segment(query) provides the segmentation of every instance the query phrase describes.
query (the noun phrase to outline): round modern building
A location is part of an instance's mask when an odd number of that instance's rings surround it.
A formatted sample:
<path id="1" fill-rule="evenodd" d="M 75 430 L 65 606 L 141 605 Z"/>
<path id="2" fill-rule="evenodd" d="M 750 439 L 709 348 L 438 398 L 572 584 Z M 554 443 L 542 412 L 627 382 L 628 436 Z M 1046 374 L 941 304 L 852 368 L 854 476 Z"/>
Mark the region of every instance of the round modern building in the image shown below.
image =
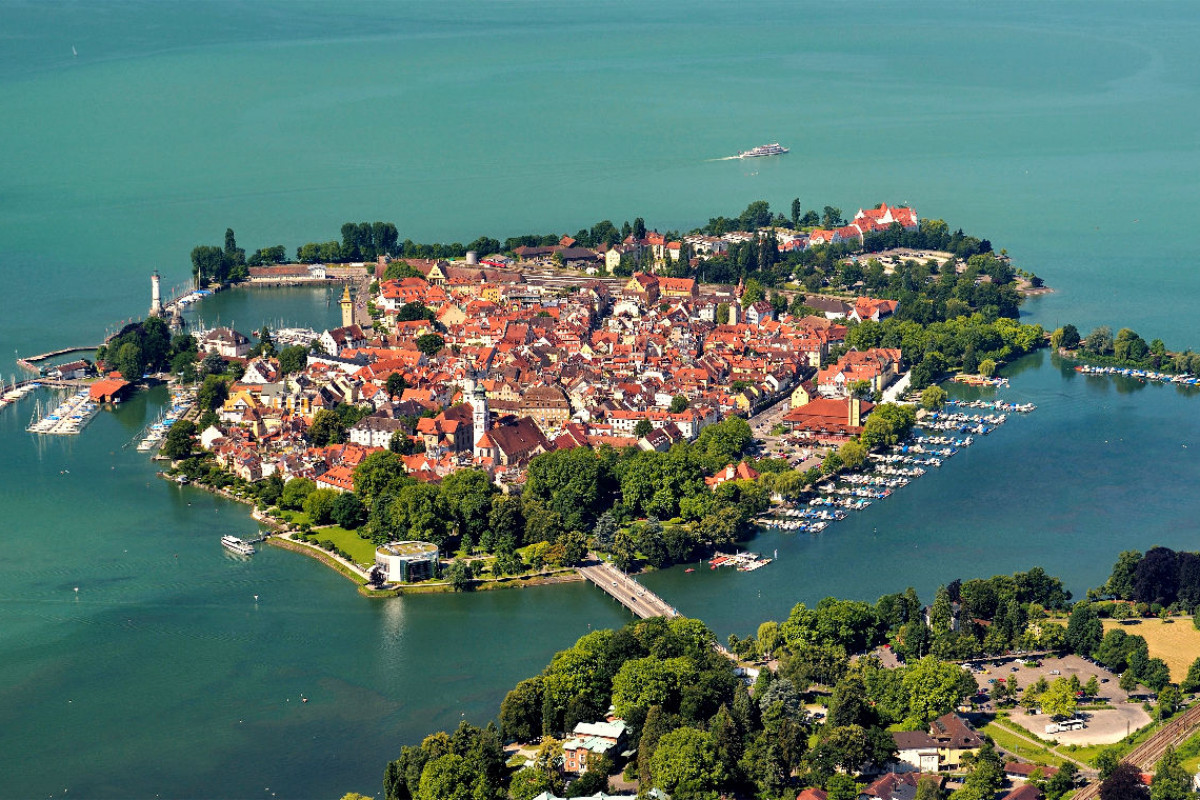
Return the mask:
<path id="1" fill-rule="evenodd" d="M 438 547 L 432 543 L 420 541 L 398 541 L 379 546 L 376 550 L 376 564 L 382 573 L 384 581 L 390 583 L 401 583 L 432 578 L 435 574 L 439 556 Z"/>

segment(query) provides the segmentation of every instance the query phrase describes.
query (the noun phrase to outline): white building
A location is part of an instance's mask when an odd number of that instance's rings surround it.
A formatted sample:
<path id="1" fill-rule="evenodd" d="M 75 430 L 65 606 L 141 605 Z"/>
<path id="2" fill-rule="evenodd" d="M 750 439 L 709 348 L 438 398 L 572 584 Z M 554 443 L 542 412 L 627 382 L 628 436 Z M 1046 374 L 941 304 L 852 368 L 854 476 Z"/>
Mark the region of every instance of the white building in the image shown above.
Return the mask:
<path id="1" fill-rule="evenodd" d="M 437 546 L 429 542 L 413 541 L 398 541 L 379 546 L 376 551 L 376 567 L 380 570 L 383 580 L 390 583 L 399 583 L 430 578 L 435 575 L 439 554 Z"/>
<path id="2" fill-rule="evenodd" d="M 215 353 L 225 358 L 241 358 L 247 355 L 251 349 L 251 342 L 246 336 L 230 328 L 223 327 L 214 329 L 199 337 L 198 345 L 200 352 Z"/>

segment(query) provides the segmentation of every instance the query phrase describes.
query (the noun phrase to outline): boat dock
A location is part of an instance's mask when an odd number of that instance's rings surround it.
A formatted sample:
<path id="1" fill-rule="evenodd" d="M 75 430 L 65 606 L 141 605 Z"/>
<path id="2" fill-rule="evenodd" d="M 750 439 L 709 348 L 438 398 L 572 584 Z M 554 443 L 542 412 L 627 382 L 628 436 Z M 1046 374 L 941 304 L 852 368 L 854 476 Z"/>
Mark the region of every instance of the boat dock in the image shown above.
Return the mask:
<path id="1" fill-rule="evenodd" d="M 670 618 L 679 616 L 678 612 L 657 595 L 608 562 L 602 560 L 593 552 L 588 563 L 576 569 L 583 577 L 597 586 L 642 619 L 659 616 Z"/>
<path id="2" fill-rule="evenodd" d="M 55 435 L 74 435 L 80 433 L 82 429 L 95 415 L 99 409 L 99 404 L 92 401 L 87 390 L 83 390 L 67 398 L 52 411 L 39 419 L 37 410 L 27 430 L 33 433 Z"/>
<path id="3" fill-rule="evenodd" d="M 731 567 L 744 572 L 754 571 L 771 563 L 773 559 L 760 557 L 758 554 L 750 552 L 741 552 L 733 554 L 717 554 L 709 561 L 710 569 L 714 570 L 723 567 Z"/>
<path id="4" fill-rule="evenodd" d="M 77 352 L 86 352 L 98 350 L 99 345 L 94 346 L 77 346 L 62 348 L 37 355 L 22 357 L 17 359 L 17 364 L 26 369 L 40 374 L 44 370 L 38 363 L 48 359 Z"/>

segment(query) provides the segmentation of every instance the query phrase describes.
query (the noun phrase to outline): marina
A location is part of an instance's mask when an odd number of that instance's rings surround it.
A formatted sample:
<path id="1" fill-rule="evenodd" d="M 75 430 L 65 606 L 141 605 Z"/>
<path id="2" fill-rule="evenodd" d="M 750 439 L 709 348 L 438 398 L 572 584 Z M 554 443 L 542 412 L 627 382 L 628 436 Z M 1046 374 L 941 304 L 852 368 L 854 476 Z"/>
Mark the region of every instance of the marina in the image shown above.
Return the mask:
<path id="1" fill-rule="evenodd" d="M 195 388 L 174 387 L 171 392 L 170 405 L 164 408 L 158 419 L 142 430 L 129 444 L 136 443 L 136 449 L 140 452 L 148 452 L 158 449 L 162 444 L 171 426 L 189 412 L 195 401 L 196 392 Z"/>
<path id="2" fill-rule="evenodd" d="M 31 433 L 54 435 L 77 435 L 99 410 L 99 404 L 91 400 L 88 390 L 82 390 L 65 399 L 49 413 L 42 415 L 42 407 L 39 401 L 27 429 Z"/>
<path id="3" fill-rule="evenodd" d="M 1179 385 L 1195 386 L 1200 385 L 1200 378 L 1186 373 L 1174 374 L 1141 369 L 1106 366 L 1078 365 L 1074 370 L 1086 375 L 1097 376 L 1123 376 L 1147 382 L 1164 383 L 1171 383 Z"/>
<path id="4" fill-rule="evenodd" d="M 41 387 L 39 382 L 28 382 L 19 384 L 13 379 L 11 385 L 0 394 L 0 409 L 3 409 L 6 405 L 14 404 L 26 395 Z"/>
<path id="5" fill-rule="evenodd" d="M 757 521 L 762 528 L 787 533 L 822 533 L 831 525 L 848 517 L 848 512 L 863 510 L 926 474 L 929 468 L 940 468 L 946 460 L 976 443 L 976 436 L 987 436 L 1008 421 L 1010 412 L 1029 413 L 1036 409 L 1035 404 L 977 400 L 946 403 L 950 407 L 980 409 L 994 412 L 986 414 L 971 414 L 960 411 L 929 412 L 922 415 L 908 439 L 882 452 L 870 453 L 866 463 L 858 470 L 830 476 L 790 503 L 785 503 Z"/>

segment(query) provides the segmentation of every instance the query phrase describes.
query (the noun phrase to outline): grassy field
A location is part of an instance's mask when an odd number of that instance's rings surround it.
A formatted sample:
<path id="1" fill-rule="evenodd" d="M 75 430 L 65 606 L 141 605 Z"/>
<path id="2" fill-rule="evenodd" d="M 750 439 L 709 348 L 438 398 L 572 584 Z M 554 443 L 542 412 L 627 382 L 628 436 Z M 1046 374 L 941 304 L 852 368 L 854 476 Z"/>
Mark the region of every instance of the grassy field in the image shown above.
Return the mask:
<path id="1" fill-rule="evenodd" d="M 1047 747 L 1032 745 L 1015 735 L 1005 727 L 993 721 L 985 726 L 981 731 L 993 739 L 997 745 L 1006 751 L 1032 763 L 1059 767 L 1064 761 Z"/>
<path id="2" fill-rule="evenodd" d="M 1165 623 L 1158 619 L 1142 619 L 1133 624 L 1123 624 L 1114 620 L 1103 620 L 1105 631 L 1119 628 L 1128 634 L 1141 636 L 1146 640 L 1151 657 L 1161 658 L 1169 666 L 1173 682 L 1179 682 L 1184 678 L 1191 663 L 1200 656 L 1200 630 L 1196 629 L 1190 618 L 1174 618 L 1172 623 Z"/>
<path id="3" fill-rule="evenodd" d="M 371 542 L 360 537 L 356 532 L 347 530 L 336 526 L 330 526 L 314 529 L 312 535 L 318 541 L 327 539 L 349 555 L 352 560 L 361 566 L 368 566 L 374 563 L 375 557 L 375 545 Z"/>

